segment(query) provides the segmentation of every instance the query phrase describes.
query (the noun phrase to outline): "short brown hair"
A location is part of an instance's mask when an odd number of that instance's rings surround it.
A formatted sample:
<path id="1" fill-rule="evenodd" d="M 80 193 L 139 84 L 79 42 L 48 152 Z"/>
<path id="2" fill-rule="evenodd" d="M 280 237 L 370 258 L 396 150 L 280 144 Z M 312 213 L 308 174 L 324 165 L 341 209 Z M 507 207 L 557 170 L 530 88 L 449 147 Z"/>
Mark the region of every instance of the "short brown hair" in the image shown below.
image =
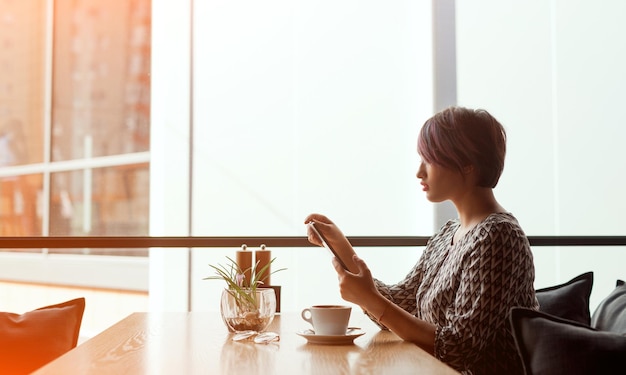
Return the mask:
<path id="1" fill-rule="evenodd" d="M 504 127 L 491 115 L 486 110 L 478 109 L 474 110 L 462 107 L 449 107 L 436 114 L 425 122 L 419 134 L 418 141 L 418 152 L 425 162 L 452 169 L 456 169 L 462 172 L 464 167 L 472 165 L 478 172 L 478 186 L 495 188 L 503 171 L 506 148 L 506 133 Z"/>

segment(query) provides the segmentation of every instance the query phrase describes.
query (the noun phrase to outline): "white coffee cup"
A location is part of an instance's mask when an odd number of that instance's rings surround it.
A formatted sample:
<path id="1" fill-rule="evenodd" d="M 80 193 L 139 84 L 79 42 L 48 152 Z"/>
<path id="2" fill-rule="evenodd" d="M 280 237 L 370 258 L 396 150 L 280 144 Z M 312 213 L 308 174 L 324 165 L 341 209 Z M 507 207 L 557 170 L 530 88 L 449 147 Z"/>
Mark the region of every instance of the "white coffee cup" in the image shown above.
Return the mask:
<path id="1" fill-rule="evenodd" d="M 348 327 L 351 310 L 351 306 L 335 305 L 315 305 L 302 310 L 301 315 L 303 319 L 311 324 L 316 335 L 345 335 Z"/>

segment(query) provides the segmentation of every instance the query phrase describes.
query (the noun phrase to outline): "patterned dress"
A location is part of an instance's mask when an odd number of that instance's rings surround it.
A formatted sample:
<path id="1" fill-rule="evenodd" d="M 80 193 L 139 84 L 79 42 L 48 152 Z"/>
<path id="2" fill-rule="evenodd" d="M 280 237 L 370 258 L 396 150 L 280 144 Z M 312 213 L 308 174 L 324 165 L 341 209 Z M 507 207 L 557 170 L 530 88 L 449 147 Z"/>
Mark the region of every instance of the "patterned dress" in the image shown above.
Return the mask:
<path id="1" fill-rule="evenodd" d="M 523 370 L 510 330 L 508 314 L 511 307 L 520 306 L 538 309 L 538 303 L 535 295 L 533 258 L 527 238 L 514 216 L 508 213 L 496 213 L 489 216 L 465 235 L 461 240 L 453 244 L 453 237 L 460 224 L 458 220 L 450 220 L 429 241 L 420 259 L 404 280 L 394 285 L 387 285 L 375 279 L 376 287 L 384 296 L 415 316 L 436 325 L 434 353 L 436 357 L 465 374 L 522 374 Z"/>

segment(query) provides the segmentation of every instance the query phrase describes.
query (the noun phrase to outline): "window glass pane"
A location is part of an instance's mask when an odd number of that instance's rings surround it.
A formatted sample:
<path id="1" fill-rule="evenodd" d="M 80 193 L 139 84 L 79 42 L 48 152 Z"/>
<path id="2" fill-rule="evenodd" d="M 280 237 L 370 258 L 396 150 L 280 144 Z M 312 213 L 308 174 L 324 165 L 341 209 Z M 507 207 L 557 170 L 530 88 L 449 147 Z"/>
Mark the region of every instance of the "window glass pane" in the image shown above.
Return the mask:
<path id="1" fill-rule="evenodd" d="M 39 174 L 25 175 L 14 177 L 5 177 L 0 179 L 0 235 L 5 236 L 38 236 L 42 234 L 41 206 L 42 186 L 43 176 Z"/>
<path id="2" fill-rule="evenodd" d="M 53 87 L 52 111 L 52 161 L 147 151 L 149 146 L 150 52 L 150 0 L 127 0 L 121 1 L 99 0 L 80 1 L 72 0 L 56 0 L 54 15 Z"/>
<path id="3" fill-rule="evenodd" d="M 350 2 L 323 1 L 319 2 L 281 1 L 268 3 L 251 0 L 236 2 L 194 1 L 193 76 L 193 203 L 192 234 L 197 235 L 301 235 L 305 229 L 299 223 L 311 212 L 325 213 L 351 235 L 432 233 L 432 216 L 418 213 L 431 211 L 431 205 L 415 187 L 420 185 L 415 176 L 419 159 L 415 145 L 420 124 L 431 115 L 430 34 L 430 13 L 422 2 L 406 1 L 381 3 L 364 0 L 356 7 Z M 367 201 L 367 209 L 385 220 L 372 220 L 360 210 Z"/>
<path id="4" fill-rule="evenodd" d="M 40 162 L 42 161 L 43 147 L 44 85 L 45 79 L 44 75 L 45 37 L 46 22 L 45 9 L 40 0 L 28 0 L 14 1 L 0 0 L 0 73 L 0 133 L 0 167 Z"/>
<path id="5" fill-rule="evenodd" d="M 147 163 L 127 165 L 77 171 L 55 173 L 51 175 L 50 236 L 148 236 L 149 196 L 146 189 L 149 184 L 149 168 Z M 88 254 L 119 254 L 123 250 L 124 255 L 147 255 L 143 249 L 121 250 L 110 251 L 99 249 L 89 249 Z M 76 252 L 73 250 L 62 250 L 62 252 Z M 52 248 L 49 252 L 60 252 Z"/>

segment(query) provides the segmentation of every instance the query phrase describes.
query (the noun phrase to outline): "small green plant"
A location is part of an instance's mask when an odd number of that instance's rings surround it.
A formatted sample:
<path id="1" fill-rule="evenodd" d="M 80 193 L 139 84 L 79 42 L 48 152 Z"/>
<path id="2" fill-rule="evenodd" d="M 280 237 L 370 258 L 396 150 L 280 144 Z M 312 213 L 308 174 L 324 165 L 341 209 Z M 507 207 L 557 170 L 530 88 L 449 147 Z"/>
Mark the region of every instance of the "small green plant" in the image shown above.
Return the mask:
<path id="1" fill-rule="evenodd" d="M 216 265 L 208 265 L 215 270 L 216 275 L 204 278 L 203 280 L 222 280 L 226 282 L 228 291 L 235 299 L 238 306 L 245 310 L 252 310 L 258 308 L 256 289 L 264 283 L 261 280 L 265 278 L 270 267 L 276 258 L 274 258 L 260 269 L 256 270 L 259 264 L 258 260 L 252 267 L 245 270 L 240 269 L 237 263 L 231 258 L 227 256 L 229 264 L 226 266 L 220 264 Z M 252 280 L 245 280 L 245 275 L 248 270 Z M 287 268 L 282 268 L 268 274 L 271 275 Z"/>

